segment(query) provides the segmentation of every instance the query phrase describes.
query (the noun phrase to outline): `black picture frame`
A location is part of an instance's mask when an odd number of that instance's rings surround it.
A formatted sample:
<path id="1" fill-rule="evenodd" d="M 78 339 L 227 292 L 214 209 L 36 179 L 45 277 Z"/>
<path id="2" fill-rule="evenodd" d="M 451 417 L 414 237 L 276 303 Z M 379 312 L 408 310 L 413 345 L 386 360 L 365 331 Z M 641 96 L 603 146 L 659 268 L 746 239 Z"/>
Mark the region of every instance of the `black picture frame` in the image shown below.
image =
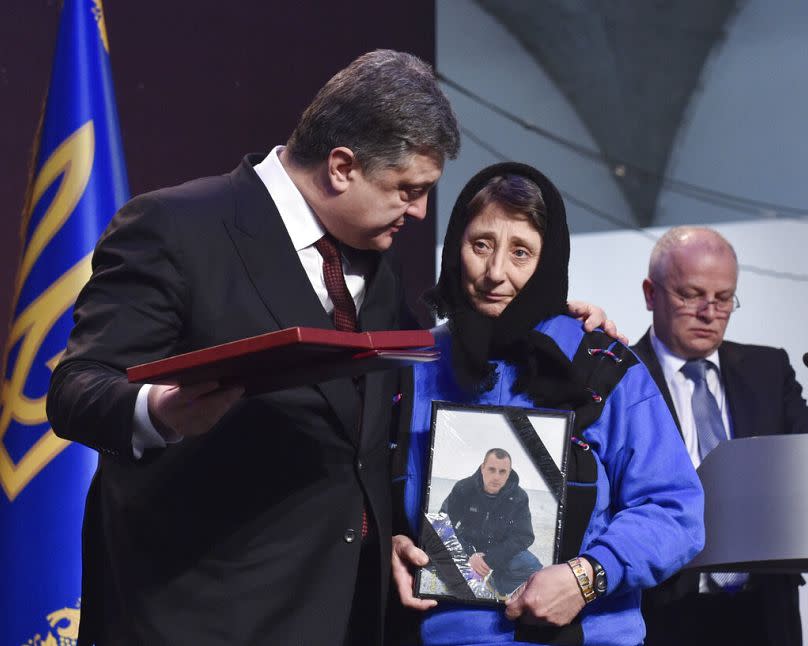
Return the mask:
<path id="1" fill-rule="evenodd" d="M 567 461 L 574 416 L 573 411 L 505 406 L 467 405 L 434 400 L 432 407 L 429 457 L 424 478 L 419 545 L 430 556 L 430 564 L 415 571 L 414 592 L 416 597 L 491 606 L 503 604 L 534 570 L 558 561 L 565 514 Z M 497 552 L 501 564 L 484 575 L 474 568 L 485 569 L 483 548 L 474 546 L 473 539 L 487 541 L 492 555 Z M 532 531 L 533 541 L 511 557 L 510 552 L 530 539 L 527 531 Z"/>

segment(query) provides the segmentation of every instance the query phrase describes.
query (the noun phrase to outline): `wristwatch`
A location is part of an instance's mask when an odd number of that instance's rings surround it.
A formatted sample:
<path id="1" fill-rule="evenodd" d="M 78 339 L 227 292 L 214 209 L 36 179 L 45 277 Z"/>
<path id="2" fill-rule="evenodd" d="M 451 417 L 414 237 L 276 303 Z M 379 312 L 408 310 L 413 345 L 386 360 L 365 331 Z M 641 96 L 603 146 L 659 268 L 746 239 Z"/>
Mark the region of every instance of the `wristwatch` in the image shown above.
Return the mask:
<path id="1" fill-rule="evenodd" d="M 603 596 L 607 590 L 607 579 L 605 570 L 597 560 L 588 555 L 582 556 L 589 562 L 593 570 L 593 586 L 596 597 Z"/>
<path id="2" fill-rule="evenodd" d="M 595 600 L 596 595 L 585 569 L 582 564 L 580 557 L 576 557 L 567 561 L 567 563 L 577 580 L 578 585 L 584 600 L 586 604 L 590 603 Z"/>

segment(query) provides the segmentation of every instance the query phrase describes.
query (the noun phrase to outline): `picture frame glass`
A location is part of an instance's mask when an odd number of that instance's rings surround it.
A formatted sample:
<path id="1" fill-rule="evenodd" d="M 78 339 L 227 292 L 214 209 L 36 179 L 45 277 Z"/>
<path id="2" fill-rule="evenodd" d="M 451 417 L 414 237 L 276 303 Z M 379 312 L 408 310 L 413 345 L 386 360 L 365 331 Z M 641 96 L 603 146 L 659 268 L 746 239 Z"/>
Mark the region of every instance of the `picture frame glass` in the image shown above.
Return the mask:
<path id="1" fill-rule="evenodd" d="M 564 519 L 567 461 L 574 413 L 568 411 L 498 406 L 471 406 L 435 401 L 432 408 L 431 447 L 424 483 L 420 544 L 430 558 L 430 563 L 415 573 L 415 596 L 487 605 L 503 604 L 533 573 L 545 565 L 557 562 Z"/>

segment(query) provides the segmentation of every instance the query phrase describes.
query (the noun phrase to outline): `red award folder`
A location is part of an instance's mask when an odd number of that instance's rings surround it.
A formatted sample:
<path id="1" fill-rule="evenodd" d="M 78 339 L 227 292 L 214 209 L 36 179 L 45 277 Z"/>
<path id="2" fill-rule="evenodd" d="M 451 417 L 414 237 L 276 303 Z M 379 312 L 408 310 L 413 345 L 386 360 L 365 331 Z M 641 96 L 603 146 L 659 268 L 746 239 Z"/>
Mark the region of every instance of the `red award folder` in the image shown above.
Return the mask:
<path id="1" fill-rule="evenodd" d="M 439 356 L 431 333 L 423 330 L 356 332 L 343 332 L 317 328 L 295 327 L 239 340 L 127 368 L 128 381 L 135 383 L 170 384 L 191 384 L 206 381 L 219 381 L 222 385 L 243 384 L 248 395 L 321 382 L 343 377 L 354 377 L 369 372 L 436 360 Z"/>

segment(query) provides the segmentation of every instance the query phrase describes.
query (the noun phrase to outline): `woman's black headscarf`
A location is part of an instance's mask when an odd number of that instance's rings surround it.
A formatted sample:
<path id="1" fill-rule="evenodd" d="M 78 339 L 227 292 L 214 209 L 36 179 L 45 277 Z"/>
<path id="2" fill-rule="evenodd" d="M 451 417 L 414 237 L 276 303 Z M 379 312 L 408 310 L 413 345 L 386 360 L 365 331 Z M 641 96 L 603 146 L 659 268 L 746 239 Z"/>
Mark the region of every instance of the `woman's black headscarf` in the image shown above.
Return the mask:
<path id="1" fill-rule="evenodd" d="M 436 286 L 424 297 L 439 316 L 447 318 L 452 337 L 452 361 L 457 383 L 469 391 L 482 392 L 492 389 L 497 378 L 491 359 L 501 358 L 517 364 L 519 372 L 514 389 L 528 394 L 537 406 L 574 406 L 587 400 L 588 394 L 571 370 L 571 363 L 551 338 L 534 330 L 539 321 L 567 312 L 569 237 L 563 200 L 555 186 L 542 173 L 525 164 L 506 162 L 487 167 L 474 176 L 460 193 L 451 215 L 444 242 L 441 273 Z M 487 317 L 474 309 L 461 288 L 461 249 L 464 232 L 469 221 L 468 203 L 493 177 L 519 175 L 531 180 L 540 188 L 547 213 L 539 263 L 533 275 L 497 318 Z"/>

